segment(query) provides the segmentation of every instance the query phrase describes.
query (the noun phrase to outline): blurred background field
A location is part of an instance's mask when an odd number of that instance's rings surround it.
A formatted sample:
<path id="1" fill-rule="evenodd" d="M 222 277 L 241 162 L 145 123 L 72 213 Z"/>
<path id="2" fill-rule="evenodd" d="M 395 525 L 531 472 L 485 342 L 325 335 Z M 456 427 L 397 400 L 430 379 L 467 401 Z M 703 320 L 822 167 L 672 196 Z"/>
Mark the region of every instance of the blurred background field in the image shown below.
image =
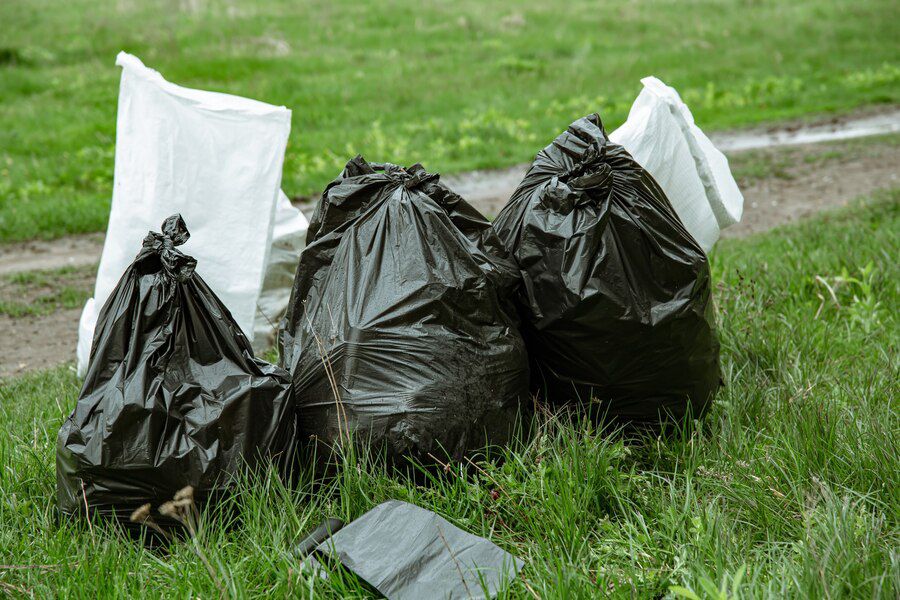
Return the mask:
<path id="1" fill-rule="evenodd" d="M 781 2 L 765 0 L 570 2 L 561 5 L 536 0 L 502 3 L 477 2 L 323 2 L 187 0 L 161 2 L 61 0 L 6 0 L 0 3 L 0 242 L 104 230 L 111 196 L 119 70 L 114 65 L 115 53 L 126 49 L 179 84 L 252 97 L 293 109 L 293 127 L 285 163 L 283 189 L 292 196 L 318 192 L 353 154 L 402 163 L 421 161 L 431 170 L 450 172 L 505 166 L 525 161 L 574 118 L 599 110 L 610 130 L 623 121 L 645 75 L 654 74 L 679 90 L 706 131 L 900 103 L 900 52 L 896 41 L 900 4 L 887 0 Z"/>
<path id="2" fill-rule="evenodd" d="M 623 121 L 645 75 L 654 74 L 679 90 L 705 132 L 761 126 L 788 129 L 806 120 L 896 111 L 900 103 L 900 3 L 886 0 L 652 0 L 585 2 L 281 1 L 0 0 L 0 425 L 0 597 L 215 597 L 218 589 L 186 543 L 151 553 L 102 521 L 59 523 L 55 509 L 55 434 L 77 399 L 81 384 L 71 366 L 80 307 L 91 294 L 111 198 L 120 49 L 135 54 L 176 84 L 247 96 L 293 109 L 293 127 L 285 161 L 283 188 L 290 196 L 313 196 L 358 152 L 373 160 L 424 163 L 429 170 L 452 174 L 524 163 L 573 119 L 598 110 L 611 131 Z M 478 473 L 458 466 L 424 486 L 386 472 L 383 464 L 347 459 L 338 479 L 323 486 L 306 475 L 294 490 L 271 476 L 242 485 L 221 512 L 207 515 L 203 544 L 230 597 L 374 597 L 366 583 L 345 574 L 327 581 L 301 576 L 291 545 L 328 515 L 352 520 L 382 500 L 397 497 L 436 511 L 463 529 L 486 536 L 527 561 L 525 571 L 501 597 L 896 598 L 900 589 L 900 418 L 897 349 L 900 296 L 900 134 L 728 154 L 746 200 L 744 218 L 711 253 L 725 385 L 704 421 L 684 435 L 635 441 L 601 435 L 591 425 L 539 414 L 534 438 L 480 461 Z M 486 210 L 492 216 L 506 196 L 498 193 Z"/>

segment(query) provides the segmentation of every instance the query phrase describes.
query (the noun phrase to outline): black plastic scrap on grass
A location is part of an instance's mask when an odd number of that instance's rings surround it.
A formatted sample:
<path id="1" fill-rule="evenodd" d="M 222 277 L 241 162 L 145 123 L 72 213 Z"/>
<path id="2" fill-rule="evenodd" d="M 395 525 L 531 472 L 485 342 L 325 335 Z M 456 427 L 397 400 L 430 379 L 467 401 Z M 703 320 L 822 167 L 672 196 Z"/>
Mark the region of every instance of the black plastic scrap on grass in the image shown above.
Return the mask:
<path id="1" fill-rule="evenodd" d="M 346 526 L 336 519 L 330 519 L 304 540 L 294 551 L 298 554 L 312 553 L 304 562 L 305 566 L 327 576 L 317 557 L 326 562 L 337 562 L 357 574 L 390 600 L 417 600 L 423 598 L 493 598 L 505 584 L 514 579 L 525 563 L 486 539 L 464 532 L 433 512 L 402 501 L 391 500 L 381 504 Z"/>

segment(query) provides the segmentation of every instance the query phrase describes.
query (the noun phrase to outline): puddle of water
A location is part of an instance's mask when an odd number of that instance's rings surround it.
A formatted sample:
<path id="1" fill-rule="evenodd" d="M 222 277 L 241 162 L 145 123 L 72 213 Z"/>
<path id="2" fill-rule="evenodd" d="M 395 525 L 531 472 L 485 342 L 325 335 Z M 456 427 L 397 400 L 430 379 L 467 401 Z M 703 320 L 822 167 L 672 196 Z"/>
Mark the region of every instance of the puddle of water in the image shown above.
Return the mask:
<path id="1" fill-rule="evenodd" d="M 787 131 L 759 132 L 740 132 L 715 135 L 710 136 L 716 147 L 725 153 L 788 145 L 798 145 L 841 140 L 900 132 L 900 110 L 892 112 L 833 123 L 807 126 Z"/>
<path id="2" fill-rule="evenodd" d="M 831 123 L 802 126 L 790 130 L 752 131 L 714 134 L 710 136 L 716 147 L 726 153 L 733 153 L 754 149 L 834 141 L 900 132 L 900 109 L 890 112 Z M 505 198 L 513 191 L 528 169 L 529 164 L 521 164 L 506 169 L 465 173 L 445 176 L 441 179 L 467 200 L 488 201 L 501 196 Z"/>

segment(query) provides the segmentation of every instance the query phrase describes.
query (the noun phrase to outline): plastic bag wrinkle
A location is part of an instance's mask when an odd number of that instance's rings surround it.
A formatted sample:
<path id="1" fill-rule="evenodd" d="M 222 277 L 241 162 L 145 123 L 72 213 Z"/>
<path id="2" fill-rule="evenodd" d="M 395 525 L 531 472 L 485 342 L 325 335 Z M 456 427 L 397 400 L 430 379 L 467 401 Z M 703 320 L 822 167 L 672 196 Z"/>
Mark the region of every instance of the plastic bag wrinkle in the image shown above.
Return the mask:
<path id="1" fill-rule="evenodd" d="M 486 442 L 505 444 L 527 393 L 527 364 L 523 344 L 515 326 L 515 313 L 506 296 L 519 279 L 514 265 L 486 220 L 418 164 L 406 169 L 386 163 L 369 163 L 358 156 L 349 162 L 341 175 L 327 187 L 310 223 L 308 246 L 300 260 L 291 301 L 279 340 L 283 366 L 291 370 L 302 419 L 303 438 L 313 436 L 328 448 L 341 441 L 341 428 L 353 432 L 360 443 L 387 449 L 390 458 L 413 457 L 429 461 L 428 454 L 460 455 L 483 447 Z"/>
<path id="2" fill-rule="evenodd" d="M 719 386 L 718 346 L 712 305 L 708 262 L 705 254 L 681 222 L 658 183 L 620 146 L 609 141 L 597 114 L 577 120 L 539 155 L 493 226 L 518 263 L 523 282 L 516 296 L 532 364 L 532 387 L 557 407 L 575 404 L 613 421 L 655 427 L 662 421 L 700 415 Z"/>
<path id="3" fill-rule="evenodd" d="M 143 503 L 159 504 L 170 499 L 180 488 L 193 485 L 199 503 L 225 491 L 238 473 L 274 462 L 283 467 L 292 459 L 295 446 L 294 408 L 288 373 L 254 357 L 250 345 L 230 313 L 194 269 L 195 261 L 178 248 L 190 235 L 179 215 L 165 220 L 161 234 L 152 232 L 145 238 L 141 251 L 124 274 L 100 312 L 87 375 L 76 406 L 59 431 L 57 449 L 58 503 L 63 514 L 93 512 L 124 517 Z"/>

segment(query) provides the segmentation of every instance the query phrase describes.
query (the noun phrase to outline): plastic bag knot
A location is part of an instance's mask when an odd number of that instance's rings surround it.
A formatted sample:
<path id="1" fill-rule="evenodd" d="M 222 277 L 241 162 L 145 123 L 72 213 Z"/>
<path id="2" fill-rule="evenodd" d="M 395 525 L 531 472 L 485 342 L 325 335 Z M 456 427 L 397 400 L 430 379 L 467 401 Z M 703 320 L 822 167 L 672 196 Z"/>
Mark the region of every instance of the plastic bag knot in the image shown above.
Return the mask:
<path id="1" fill-rule="evenodd" d="M 566 181 L 570 179 L 574 179 L 596 171 L 602 168 L 605 163 L 606 155 L 606 146 L 593 143 L 586 149 L 581 158 L 560 177 L 560 180 Z"/>
<path id="2" fill-rule="evenodd" d="M 400 166 L 389 163 L 385 163 L 382 167 L 384 172 L 390 180 L 401 185 L 407 190 L 412 190 L 428 182 L 436 181 L 440 178 L 438 173 L 430 173 L 426 171 L 422 165 L 418 163 L 406 169 Z"/>
<path id="3" fill-rule="evenodd" d="M 577 206 L 595 205 L 609 194 L 613 170 L 606 160 L 606 146 L 598 143 L 591 143 L 577 162 L 556 178 L 557 184 L 546 186 L 540 194 L 540 204 L 563 214 L 568 214 Z"/>
<path id="4" fill-rule="evenodd" d="M 161 263 L 166 273 L 178 281 L 184 281 L 191 277 L 196 267 L 196 260 L 192 257 L 185 255 L 174 247 L 184 244 L 190 238 L 190 234 L 183 219 L 179 213 L 167 218 L 162 224 L 160 233 L 149 231 L 143 242 L 143 247 L 154 252 L 159 255 Z"/>

